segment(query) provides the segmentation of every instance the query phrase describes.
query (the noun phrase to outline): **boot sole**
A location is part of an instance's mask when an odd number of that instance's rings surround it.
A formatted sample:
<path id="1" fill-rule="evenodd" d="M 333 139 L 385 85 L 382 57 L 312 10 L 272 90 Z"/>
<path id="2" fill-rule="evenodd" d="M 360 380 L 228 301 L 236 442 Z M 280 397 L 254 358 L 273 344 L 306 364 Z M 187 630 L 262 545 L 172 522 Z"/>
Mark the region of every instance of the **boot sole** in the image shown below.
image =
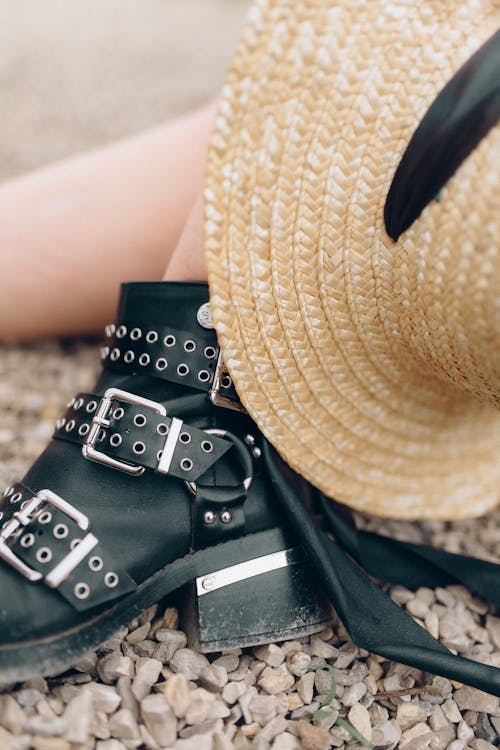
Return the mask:
<path id="1" fill-rule="evenodd" d="M 48 637 L 0 646 L 0 682 L 8 684 L 25 680 L 35 676 L 54 676 L 65 671 L 116 633 L 119 628 L 129 623 L 149 607 L 170 593 L 198 578 L 231 566 L 293 547 L 294 543 L 282 529 L 275 528 L 246 536 L 189 554 L 169 564 L 138 586 L 136 590 L 106 610 L 75 627 Z M 283 576 L 288 576 L 288 591 L 293 581 L 289 568 L 283 568 L 277 579 L 275 570 L 249 578 L 252 596 L 245 596 L 249 612 L 241 611 L 241 581 L 211 593 L 209 597 L 217 595 L 213 603 L 218 614 L 219 630 L 211 624 L 206 637 L 212 647 L 201 649 L 207 651 L 238 645 L 247 645 L 301 636 L 322 629 L 330 619 L 328 611 L 312 598 L 310 588 L 302 586 L 303 594 L 295 596 L 292 601 L 278 601 L 283 598 Z M 255 594 L 263 601 L 273 601 L 273 607 L 255 614 Z M 195 640 L 200 642 L 200 634 L 206 626 L 194 613 Z M 239 609 L 235 614 L 231 592 L 235 585 Z M 240 622 L 239 630 L 228 633 L 227 627 L 234 629 L 236 621 Z M 278 610 L 282 613 L 279 625 L 274 618 Z M 230 620 L 224 615 L 224 611 L 233 613 Z M 255 619 L 248 619 L 250 611 Z M 278 595 L 273 600 L 273 590 Z"/>

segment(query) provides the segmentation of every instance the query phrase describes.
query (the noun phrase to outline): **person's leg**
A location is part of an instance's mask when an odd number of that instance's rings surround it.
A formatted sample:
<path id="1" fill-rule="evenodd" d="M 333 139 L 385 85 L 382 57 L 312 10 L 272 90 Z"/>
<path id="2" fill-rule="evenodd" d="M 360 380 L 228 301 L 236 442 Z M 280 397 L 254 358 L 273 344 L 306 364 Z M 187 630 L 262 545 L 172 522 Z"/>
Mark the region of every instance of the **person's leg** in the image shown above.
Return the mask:
<path id="1" fill-rule="evenodd" d="M 200 191 L 195 201 L 177 245 L 170 258 L 163 276 L 163 280 L 174 281 L 206 281 L 207 275 L 204 254 L 203 229 L 203 195 Z"/>
<path id="2" fill-rule="evenodd" d="M 94 332 L 113 317 L 120 280 L 160 279 L 166 262 L 176 245 L 191 206 L 202 185 L 206 148 L 211 129 L 215 105 L 211 104 L 194 113 L 135 137 L 10 181 L 0 187 L 0 250 L 2 261 L 0 280 L 0 340 Z"/>

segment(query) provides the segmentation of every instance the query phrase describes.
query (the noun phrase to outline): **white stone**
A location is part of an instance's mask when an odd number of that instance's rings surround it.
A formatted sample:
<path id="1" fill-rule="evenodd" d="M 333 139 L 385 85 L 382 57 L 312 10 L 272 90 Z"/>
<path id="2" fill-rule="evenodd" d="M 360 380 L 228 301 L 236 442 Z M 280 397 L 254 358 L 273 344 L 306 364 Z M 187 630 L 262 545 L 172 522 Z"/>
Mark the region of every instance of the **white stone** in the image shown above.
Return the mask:
<path id="1" fill-rule="evenodd" d="M 290 689 L 294 683 L 294 678 L 283 665 L 275 668 L 271 667 L 266 667 L 262 673 L 258 681 L 258 685 L 264 689 L 269 694 L 276 694 Z"/>
<path id="2" fill-rule="evenodd" d="M 93 682 L 88 684 L 88 689 L 93 694 L 94 705 L 107 714 L 115 712 L 118 708 L 122 699 L 114 687 L 96 682 Z"/>
<path id="3" fill-rule="evenodd" d="M 289 671 L 296 676 L 302 676 L 307 670 L 311 662 L 311 656 L 302 651 L 293 651 L 287 656 L 286 660 Z"/>
<path id="4" fill-rule="evenodd" d="M 225 685 L 222 691 L 222 698 L 228 705 L 232 705 L 238 701 L 241 696 L 245 693 L 247 689 L 247 685 L 243 682 L 230 682 Z"/>
<path id="5" fill-rule="evenodd" d="M 277 667 L 285 660 L 285 656 L 281 648 L 273 644 L 267 644 L 267 645 L 255 647 L 253 651 L 255 657 L 263 661 L 271 667 Z"/>
<path id="6" fill-rule="evenodd" d="M 16 700 L 9 694 L 0 695 L 0 720 L 3 727 L 13 734 L 17 735 L 22 732 L 26 718 L 22 709 Z"/>
<path id="7" fill-rule="evenodd" d="M 93 721 L 93 698 L 91 690 L 84 688 L 70 700 L 63 715 L 67 725 L 67 729 L 64 734 L 64 738 L 73 743 L 85 743 L 88 739 Z"/>
<path id="8" fill-rule="evenodd" d="M 261 726 L 265 725 L 275 717 L 277 713 L 277 702 L 274 696 L 266 695 L 255 695 L 250 702 L 249 707 L 253 720 L 258 722 Z"/>
<path id="9" fill-rule="evenodd" d="M 403 732 L 409 729 L 419 723 L 425 721 L 426 717 L 425 713 L 418 703 L 408 703 L 404 702 L 399 705 L 397 709 L 396 721 Z"/>
<path id="10" fill-rule="evenodd" d="M 301 676 L 297 682 L 296 689 L 305 704 L 311 703 L 313 696 L 314 684 L 315 680 L 315 676 L 314 672 L 307 672 Z"/>
<path id="11" fill-rule="evenodd" d="M 133 663 L 130 657 L 122 656 L 120 652 L 115 651 L 108 654 L 102 658 L 97 662 L 97 673 L 104 684 L 111 684 L 123 676 L 127 676 L 132 677 L 134 673 Z"/>
<path id="12" fill-rule="evenodd" d="M 173 671 L 178 673 L 182 673 L 190 680 L 197 680 L 202 670 L 209 665 L 208 659 L 203 655 L 186 648 L 182 648 L 177 650 L 171 660 L 170 665 Z"/>
<path id="13" fill-rule="evenodd" d="M 184 718 L 189 705 L 190 695 L 187 678 L 181 673 L 172 676 L 165 683 L 162 691 L 174 713 L 177 718 Z"/>
<path id="14" fill-rule="evenodd" d="M 348 719 L 353 726 L 370 742 L 372 738 L 372 728 L 369 714 L 367 709 L 360 704 L 352 706 L 348 714 Z"/>
<path id="15" fill-rule="evenodd" d="M 422 722 L 417 724 L 402 734 L 399 746 L 401 750 L 424 750 L 429 746 L 433 736 L 433 734 L 429 727 L 426 723 Z"/>
<path id="16" fill-rule="evenodd" d="M 465 686 L 455 691 L 454 698 L 455 702 L 460 710 L 471 710 L 495 715 L 499 713 L 499 698 L 469 686 Z"/>
<path id="17" fill-rule="evenodd" d="M 109 718 L 109 729 L 112 736 L 116 738 L 125 740 L 139 738 L 139 730 L 134 716 L 130 710 L 123 707 Z"/>
<path id="18" fill-rule="evenodd" d="M 340 700 L 344 706 L 352 706 L 359 702 L 367 692 L 367 688 L 365 684 L 360 682 L 346 688 Z"/>
<path id="19" fill-rule="evenodd" d="M 388 720 L 378 724 L 373 727 L 372 736 L 372 742 L 377 747 L 395 747 L 401 738 L 401 730 L 395 721 Z"/>
<path id="20" fill-rule="evenodd" d="M 160 746 L 168 746 L 174 744 L 177 734 L 177 720 L 164 695 L 159 693 L 146 696 L 141 702 L 141 715 L 148 730 Z"/>

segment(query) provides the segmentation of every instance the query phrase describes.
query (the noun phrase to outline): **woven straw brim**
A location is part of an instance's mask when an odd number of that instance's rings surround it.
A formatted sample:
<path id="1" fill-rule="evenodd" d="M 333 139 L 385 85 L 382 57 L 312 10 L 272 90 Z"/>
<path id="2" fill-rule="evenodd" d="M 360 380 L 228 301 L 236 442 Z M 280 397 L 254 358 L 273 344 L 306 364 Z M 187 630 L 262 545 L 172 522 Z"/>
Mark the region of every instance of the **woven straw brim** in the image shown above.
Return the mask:
<path id="1" fill-rule="evenodd" d="M 500 370 L 498 288 L 500 264 L 499 171 L 500 129 L 495 127 L 447 184 L 439 201 L 430 204 L 397 244 L 388 239 L 383 226 L 383 206 L 395 170 L 413 132 L 434 98 L 463 62 L 500 26 L 500 5 L 490 2 L 376 2 L 273 1 L 254 4 L 226 82 L 209 150 L 205 196 L 205 243 L 212 312 L 224 359 L 242 401 L 264 434 L 292 467 L 328 495 L 359 510 L 393 517 L 457 519 L 481 514 L 497 505 L 500 485 L 498 392 L 489 383 Z M 482 402 L 468 394 L 481 389 Z M 481 253 L 473 251 L 481 234 Z M 476 362 L 485 364 L 478 375 Z"/>

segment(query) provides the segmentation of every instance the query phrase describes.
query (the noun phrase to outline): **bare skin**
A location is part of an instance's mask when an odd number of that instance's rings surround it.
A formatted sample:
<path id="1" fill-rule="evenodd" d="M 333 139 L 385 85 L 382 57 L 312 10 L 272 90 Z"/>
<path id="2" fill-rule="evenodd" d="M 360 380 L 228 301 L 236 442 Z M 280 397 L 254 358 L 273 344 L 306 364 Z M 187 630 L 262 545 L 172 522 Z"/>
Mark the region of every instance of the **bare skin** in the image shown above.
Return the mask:
<path id="1" fill-rule="evenodd" d="M 202 186 L 207 143 L 210 135 L 215 107 L 213 103 L 196 112 L 135 137 L 43 169 L 0 186 L 0 245 L 3 263 L 0 279 L 0 340 L 35 338 L 39 336 L 89 333 L 97 331 L 114 316 L 120 281 L 161 279 L 167 265 L 169 278 L 206 277 L 203 269 L 188 248 L 194 248 L 194 236 L 201 237 L 201 200 L 179 241 L 190 210 Z"/>

